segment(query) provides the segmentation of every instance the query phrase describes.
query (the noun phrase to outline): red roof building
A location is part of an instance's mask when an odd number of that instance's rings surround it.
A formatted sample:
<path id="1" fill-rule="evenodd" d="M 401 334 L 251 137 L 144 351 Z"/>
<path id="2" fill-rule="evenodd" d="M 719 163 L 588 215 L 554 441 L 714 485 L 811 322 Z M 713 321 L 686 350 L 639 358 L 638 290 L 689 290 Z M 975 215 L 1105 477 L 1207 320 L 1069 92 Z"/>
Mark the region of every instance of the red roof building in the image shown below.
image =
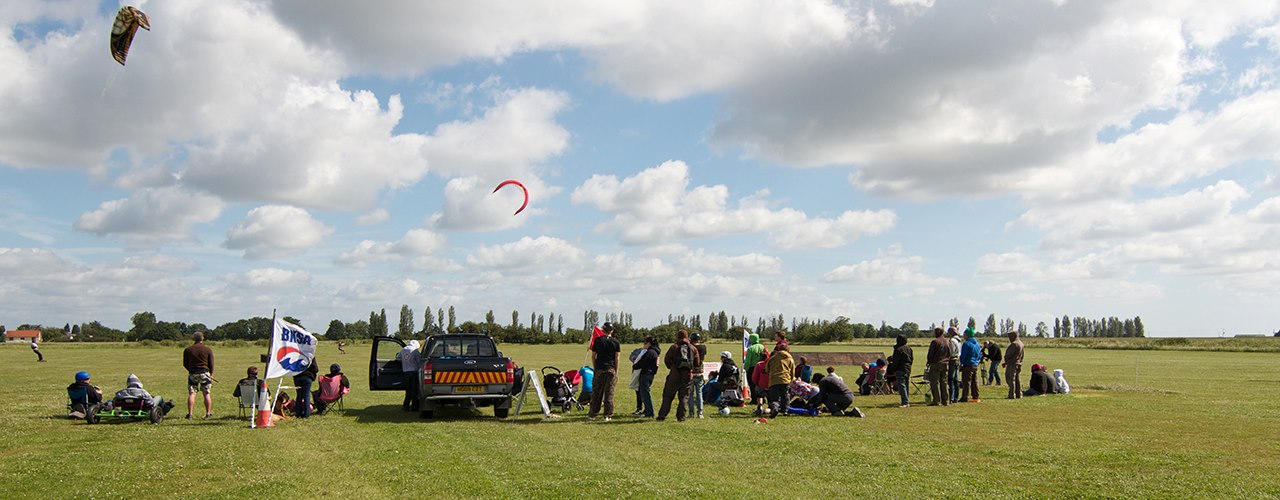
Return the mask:
<path id="1" fill-rule="evenodd" d="M 5 332 L 6 342 L 40 342 L 42 339 L 41 331 L 37 330 L 13 330 Z"/>

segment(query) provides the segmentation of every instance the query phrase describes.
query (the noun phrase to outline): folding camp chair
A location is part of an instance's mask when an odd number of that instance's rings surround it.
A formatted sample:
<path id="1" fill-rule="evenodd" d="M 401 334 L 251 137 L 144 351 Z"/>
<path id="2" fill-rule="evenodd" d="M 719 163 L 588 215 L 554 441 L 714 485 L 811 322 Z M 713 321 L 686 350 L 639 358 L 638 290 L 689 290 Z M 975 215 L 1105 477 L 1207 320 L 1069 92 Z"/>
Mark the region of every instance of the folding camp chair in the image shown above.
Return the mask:
<path id="1" fill-rule="evenodd" d="M 321 409 L 320 414 L 327 413 L 332 410 L 343 411 L 343 396 L 349 392 L 349 388 L 341 387 L 341 375 L 337 376 L 330 376 L 326 375 L 321 377 L 318 381 L 319 388 L 317 400 L 318 405 Z"/>
<path id="2" fill-rule="evenodd" d="M 240 418 L 245 418 L 247 414 L 249 418 L 253 418 L 251 412 L 255 404 L 258 391 L 256 386 L 260 383 L 264 383 L 260 380 L 251 380 L 242 382 L 238 385 L 239 393 L 239 414 Z"/>
<path id="3" fill-rule="evenodd" d="M 879 395 L 890 395 L 894 393 L 892 387 L 888 384 L 887 377 L 887 371 L 886 367 L 882 366 L 876 369 L 873 373 L 873 380 L 870 382 L 872 390 L 872 394 Z"/>
<path id="4" fill-rule="evenodd" d="M 910 381 L 912 393 L 916 395 L 928 394 L 929 390 L 928 382 L 924 373 L 919 375 L 911 376 Z"/>

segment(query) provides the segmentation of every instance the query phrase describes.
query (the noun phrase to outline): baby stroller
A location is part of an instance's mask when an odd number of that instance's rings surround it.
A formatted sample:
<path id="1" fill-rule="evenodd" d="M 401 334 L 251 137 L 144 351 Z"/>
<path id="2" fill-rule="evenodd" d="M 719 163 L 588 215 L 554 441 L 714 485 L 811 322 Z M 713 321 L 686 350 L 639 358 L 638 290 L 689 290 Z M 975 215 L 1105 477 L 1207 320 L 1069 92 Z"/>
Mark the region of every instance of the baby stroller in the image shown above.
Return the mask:
<path id="1" fill-rule="evenodd" d="M 562 373 L 558 368 L 551 366 L 545 366 L 540 370 L 544 387 L 550 404 L 554 407 L 560 407 L 565 413 L 573 409 L 582 410 L 584 407 L 575 396 L 576 387 L 581 381 L 581 375 L 577 369 Z"/>

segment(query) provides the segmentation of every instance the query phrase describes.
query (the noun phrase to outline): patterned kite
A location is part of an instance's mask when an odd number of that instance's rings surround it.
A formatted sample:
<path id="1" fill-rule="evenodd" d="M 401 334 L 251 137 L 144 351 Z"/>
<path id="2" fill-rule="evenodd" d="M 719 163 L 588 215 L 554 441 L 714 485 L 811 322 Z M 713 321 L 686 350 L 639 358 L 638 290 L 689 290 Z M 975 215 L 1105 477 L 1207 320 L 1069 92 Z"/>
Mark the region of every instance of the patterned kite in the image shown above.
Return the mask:
<path id="1" fill-rule="evenodd" d="M 131 6 L 124 6 L 118 12 L 111 31 L 110 46 L 113 58 L 120 64 L 124 65 L 128 52 L 137 30 L 140 27 L 149 31 L 150 27 L 149 19 L 146 14 Z"/>

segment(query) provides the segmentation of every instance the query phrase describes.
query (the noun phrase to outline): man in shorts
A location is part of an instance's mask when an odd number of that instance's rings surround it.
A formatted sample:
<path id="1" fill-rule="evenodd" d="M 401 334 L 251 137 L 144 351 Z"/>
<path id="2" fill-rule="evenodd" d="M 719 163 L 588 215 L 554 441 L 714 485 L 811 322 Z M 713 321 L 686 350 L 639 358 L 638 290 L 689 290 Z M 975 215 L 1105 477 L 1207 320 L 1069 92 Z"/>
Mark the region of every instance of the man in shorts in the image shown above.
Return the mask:
<path id="1" fill-rule="evenodd" d="M 210 390 L 213 382 L 214 357 L 211 349 L 203 343 L 204 337 L 203 332 L 196 332 L 193 336 L 193 344 L 185 349 L 183 355 L 183 363 L 188 372 L 188 412 L 185 418 L 191 419 L 195 404 L 196 392 L 203 393 L 204 405 L 206 411 L 204 419 L 212 418 L 211 410 L 212 399 Z"/>

